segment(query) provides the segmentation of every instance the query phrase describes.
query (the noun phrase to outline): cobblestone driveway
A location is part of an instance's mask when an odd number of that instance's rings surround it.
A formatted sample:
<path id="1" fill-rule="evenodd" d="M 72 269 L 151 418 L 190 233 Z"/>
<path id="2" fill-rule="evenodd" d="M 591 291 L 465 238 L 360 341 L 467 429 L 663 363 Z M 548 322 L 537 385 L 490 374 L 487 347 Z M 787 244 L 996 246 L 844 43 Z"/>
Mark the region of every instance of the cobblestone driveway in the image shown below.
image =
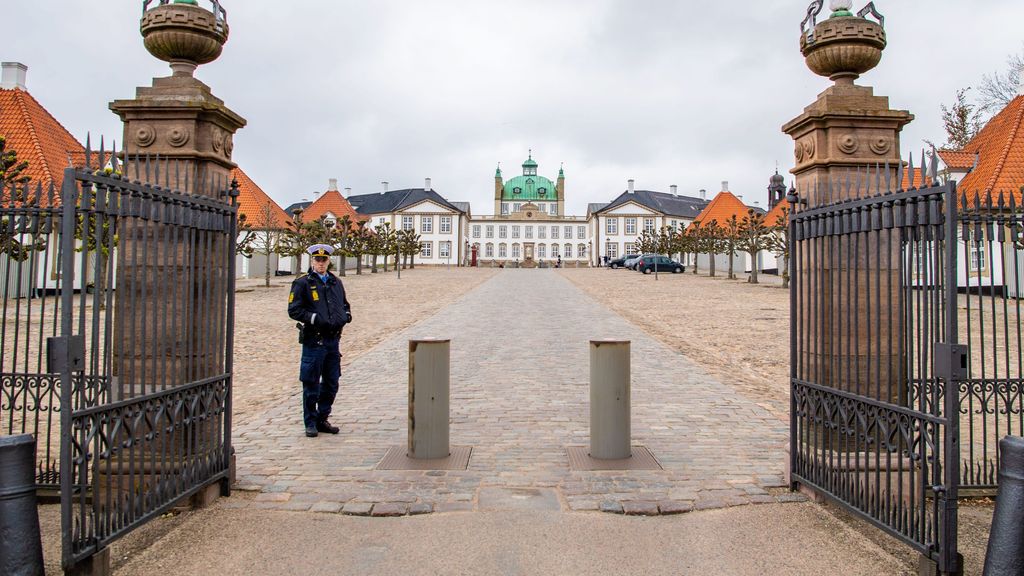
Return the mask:
<path id="1" fill-rule="evenodd" d="M 551 270 L 505 270 L 435 315 L 380 344 L 344 369 L 332 423 L 341 427 L 341 435 L 306 438 L 303 434 L 298 381 L 294 393 L 257 418 L 236 424 L 234 440 L 238 459 L 238 488 L 261 492 L 251 501 L 238 499 L 225 505 L 383 515 L 530 506 L 645 514 L 672 513 L 734 505 L 802 499 L 793 493 L 769 494 L 769 488 L 782 486 L 788 425 L 599 304 Z M 468 471 L 379 471 L 373 469 L 390 447 L 406 443 L 407 386 L 407 340 L 424 337 L 451 338 L 451 444 L 473 446 Z M 571 472 L 564 447 L 589 444 L 589 339 L 619 338 L 632 340 L 632 443 L 650 448 L 665 470 Z M 693 305 L 681 293 L 679 302 L 665 302 L 665 313 L 670 315 L 672 306 Z"/>

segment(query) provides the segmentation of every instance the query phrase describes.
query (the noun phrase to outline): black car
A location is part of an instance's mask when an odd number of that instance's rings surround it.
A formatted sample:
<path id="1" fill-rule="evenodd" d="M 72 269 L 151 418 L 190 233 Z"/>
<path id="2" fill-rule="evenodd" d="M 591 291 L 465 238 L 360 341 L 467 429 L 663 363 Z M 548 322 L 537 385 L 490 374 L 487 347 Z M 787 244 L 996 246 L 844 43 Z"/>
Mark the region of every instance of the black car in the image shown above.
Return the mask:
<path id="1" fill-rule="evenodd" d="M 607 266 L 612 269 L 622 268 L 624 266 L 624 262 L 628 256 L 623 256 L 618 258 L 612 259 L 607 263 Z"/>
<path id="2" fill-rule="evenodd" d="M 649 275 L 653 271 L 663 272 L 682 273 L 686 269 L 682 264 L 667 257 L 663 256 L 652 256 L 644 255 L 635 265 L 635 269 Z"/>

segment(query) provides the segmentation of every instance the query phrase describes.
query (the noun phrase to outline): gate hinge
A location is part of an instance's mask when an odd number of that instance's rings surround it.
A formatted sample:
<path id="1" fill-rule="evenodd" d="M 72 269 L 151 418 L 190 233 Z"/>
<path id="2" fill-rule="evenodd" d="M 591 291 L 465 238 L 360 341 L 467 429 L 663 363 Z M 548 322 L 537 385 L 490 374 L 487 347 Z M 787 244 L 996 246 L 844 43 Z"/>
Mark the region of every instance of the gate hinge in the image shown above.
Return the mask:
<path id="1" fill-rule="evenodd" d="M 80 335 L 47 337 L 47 372 L 54 374 L 69 371 L 80 371 L 84 369 L 85 343 L 84 336 Z"/>
<path id="2" fill-rule="evenodd" d="M 967 345 L 942 343 L 935 343 L 934 356 L 934 367 L 935 375 L 945 381 L 965 381 L 968 377 L 968 350 Z"/>

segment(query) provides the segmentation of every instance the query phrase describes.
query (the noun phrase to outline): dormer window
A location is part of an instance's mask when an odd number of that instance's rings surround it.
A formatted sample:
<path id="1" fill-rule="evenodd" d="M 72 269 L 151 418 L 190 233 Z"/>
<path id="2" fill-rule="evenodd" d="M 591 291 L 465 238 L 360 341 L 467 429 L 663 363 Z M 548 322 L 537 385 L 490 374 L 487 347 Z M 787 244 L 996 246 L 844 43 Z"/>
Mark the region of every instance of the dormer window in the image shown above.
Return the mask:
<path id="1" fill-rule="evenodd" d="M 520 187 L 514 187 L 513 189 L 513 193 L 516 194 L 520 194 L 522 190 L 521 189 Z"/>
<path id="2" fill-rule="evenodd" d="M 542 187 L 538 189 L 538 194 L 543 196 L 544 195 L 546 194 L 546 188 Z"/>

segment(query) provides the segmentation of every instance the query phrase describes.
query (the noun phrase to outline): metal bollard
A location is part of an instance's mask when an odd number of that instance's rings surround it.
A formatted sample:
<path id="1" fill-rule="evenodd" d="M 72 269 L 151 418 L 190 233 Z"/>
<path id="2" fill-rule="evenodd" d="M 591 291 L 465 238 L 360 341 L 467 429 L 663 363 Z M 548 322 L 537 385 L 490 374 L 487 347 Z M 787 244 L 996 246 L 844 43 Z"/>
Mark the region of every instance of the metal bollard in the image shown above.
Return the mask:
<path id="1" fill-rule="evenodd" d="M 17 576 L 40 576 L 44 574 L 42 547 L 36 499 L 34 470 L 35 464 L 35 439 L 31 434 L 12 436 L 0 436 L 0 532 L 3 536 L 0 540 L 0 574 Z"/>
<path id="2" fill-rule="evenodd" d="M 996 504 L 987 549 L 983 575 L 988 576 L 1018 576 L 1024 573 L 1024 437 L 1016 436 L 1006 436 L 999 443 L 1001 457 Z"/>
<path id="3" fill-rule="evenodd" d="M 408 414 L 408 457 L 416 459 L 446 458 L 449 454 L 450 339 L 427 338 L 409 341 L 409 391 Z"/>
<path id="4" fill-rule="evenodd" d="M 590 424 L 591 432 L 590 457 L 597 459 L 623 459 L 631 457 L 630 388 L 630 340 L 603 339 L 590 341 Z"/>

